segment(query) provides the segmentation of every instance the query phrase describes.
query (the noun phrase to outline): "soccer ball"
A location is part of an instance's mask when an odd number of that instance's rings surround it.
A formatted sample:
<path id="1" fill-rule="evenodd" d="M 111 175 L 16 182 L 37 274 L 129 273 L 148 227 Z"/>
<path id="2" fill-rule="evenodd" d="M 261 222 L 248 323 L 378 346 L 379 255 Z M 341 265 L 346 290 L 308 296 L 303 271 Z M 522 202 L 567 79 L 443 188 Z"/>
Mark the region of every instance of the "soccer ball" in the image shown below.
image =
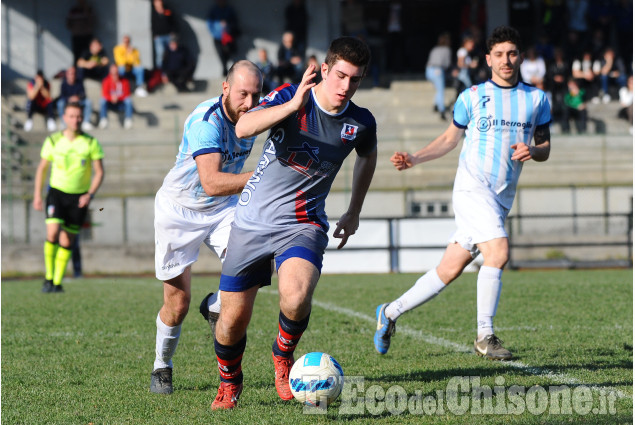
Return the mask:
<path id="1" fill-rule="evenodd" d="M 333 357 L 328 354 L 320 352 L 312 352 L 304 355 L 297 360 L 292 367 L 289 376 L 289 382 L 292 393 L 297 400 L 308 405 L 315 406 L 325 406 L 337 399 L 341 392 L 343 385 L 343 371 L 340 365 Z"/>

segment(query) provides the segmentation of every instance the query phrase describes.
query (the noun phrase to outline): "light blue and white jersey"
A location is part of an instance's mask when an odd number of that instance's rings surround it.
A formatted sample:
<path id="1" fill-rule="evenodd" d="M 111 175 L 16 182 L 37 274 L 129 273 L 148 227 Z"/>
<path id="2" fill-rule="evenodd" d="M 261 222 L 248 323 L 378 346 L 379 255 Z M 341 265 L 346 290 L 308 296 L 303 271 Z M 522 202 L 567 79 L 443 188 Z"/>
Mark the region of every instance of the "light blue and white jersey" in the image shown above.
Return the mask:
<path id="1" fill-rule="evenodd" d="M 511 209 L 523 163 L 519 161 L 511 161 L 514 150 L 510 147 L 519 142 L 530 146 L 536 127 L 551 123 L 550 105 L 544 92 L 536 87 L 520 82 L 512 87 L 502 87 L 489 80 L 483 83 L 471 87 L 462 92 L 454 106 L 454 124 L 458 127 L 466 130 L 465 140 L 461 151 L 454 190 L 469 190 L 484 185 L 497 194 L 499 201 L 504 208 Z"/>
<path id="2" fill-rule="evenodd" d="M 221 105 L 221 96 L 204 101 L 190 113 L 185 122 L 182 141 L 174 165 L 165 178 L 161 189 L 176 203 L 186 208 L 198 211 L 211 211 L 237 202 L 237 195 L 225 196 L 208 196 L 202 187 L 195 160 L 198 155 L 219 152 L 222 156 L 222 172 L 236 174 L 241 172 L 245 161 L 251 151 L 256 137 L 245 139 L 238 139 L 235 134 L 235 125 L 229 121 Z"/>

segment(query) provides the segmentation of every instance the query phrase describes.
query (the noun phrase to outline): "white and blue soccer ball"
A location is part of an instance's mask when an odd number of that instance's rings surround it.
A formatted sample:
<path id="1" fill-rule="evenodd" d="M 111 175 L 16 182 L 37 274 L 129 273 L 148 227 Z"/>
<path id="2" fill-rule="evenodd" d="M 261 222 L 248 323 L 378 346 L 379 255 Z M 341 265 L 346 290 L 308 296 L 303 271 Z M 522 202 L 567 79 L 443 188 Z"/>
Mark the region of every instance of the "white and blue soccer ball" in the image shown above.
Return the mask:
<path id="1" fill-rule="evenodd" d="M 342 369 L 340 365 L 333 357 L 326 353 L 320 352 L 312 352 L 304 355 L 297 360 L 292 367 L 289 376 L 289 382 L 292 393 L 297 400 L 308 405 L 315 406 L 325 406 L 336 400 L 342 390 L 344 378 Z"/>

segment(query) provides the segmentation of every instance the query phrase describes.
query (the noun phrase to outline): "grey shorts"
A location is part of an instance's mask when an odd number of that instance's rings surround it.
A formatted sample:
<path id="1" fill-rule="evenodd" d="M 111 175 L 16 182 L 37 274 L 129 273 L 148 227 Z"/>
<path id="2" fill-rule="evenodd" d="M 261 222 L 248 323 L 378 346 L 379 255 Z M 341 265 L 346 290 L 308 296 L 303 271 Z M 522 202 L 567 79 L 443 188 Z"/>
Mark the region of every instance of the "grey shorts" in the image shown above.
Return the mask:
<path id="1" fill-rule="evenodd" d="M 220 290 L 232 292 L 242 292 L 256 285 L 266 286 L 271 284 L 272 267 L 271 260 L 275 260 L 276 270 L 286 260 L 290 258 L 302 258 L 314 264 L 317 269 L 321 272 L 323 255 L 328 243 L 328 236 L 321 228 L 311 225 L 301 225 L 289 227 L 282 231 L 265 231 L 245 230 L 232 223 L 227 249 L 227 254 L 223 265 L 219 288 Z"/>

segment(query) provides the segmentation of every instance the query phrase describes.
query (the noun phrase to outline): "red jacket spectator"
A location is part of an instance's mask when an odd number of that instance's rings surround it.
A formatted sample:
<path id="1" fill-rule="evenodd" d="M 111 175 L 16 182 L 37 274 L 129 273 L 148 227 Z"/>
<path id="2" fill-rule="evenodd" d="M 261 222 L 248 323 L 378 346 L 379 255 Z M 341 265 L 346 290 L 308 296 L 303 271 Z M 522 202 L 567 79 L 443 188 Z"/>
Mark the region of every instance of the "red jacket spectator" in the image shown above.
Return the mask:
<path id="1" fill-rule="evenodd" d="M 102 81 L 102 97 L 110 103 L 117 103 L 129 97 L 131 92 L 130 87 L 129 80 L 120 78 L 117 71 L 115 74 L 111 73 Z"/>

